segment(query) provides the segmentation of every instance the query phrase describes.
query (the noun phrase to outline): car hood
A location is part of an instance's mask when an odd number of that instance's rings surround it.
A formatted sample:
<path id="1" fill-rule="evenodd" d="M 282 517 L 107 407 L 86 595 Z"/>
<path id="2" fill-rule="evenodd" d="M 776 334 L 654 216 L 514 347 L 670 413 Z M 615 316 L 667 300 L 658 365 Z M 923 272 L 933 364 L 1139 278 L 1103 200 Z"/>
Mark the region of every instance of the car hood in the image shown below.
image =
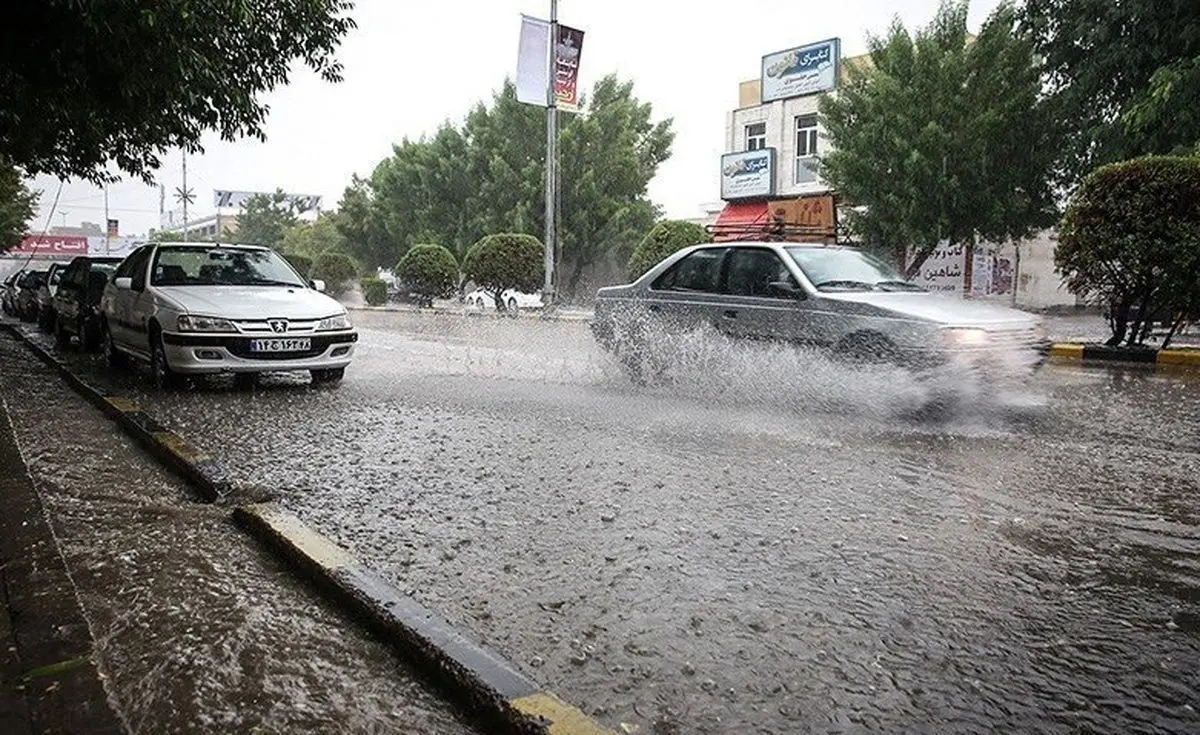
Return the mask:
<path id="1" fill-rule="evenodd" d="M 904 316 L 949 326 L 978 327 L 1033 327 L 1040 321 L 1036 316 L 1019 310 L 996 304 L 969 300 L 929 293 L 895 292 L 854 292 L 832 293 L 826 292 L 821 296 L 830 300 L 864 305 Z"/>
<path id="2" fill-rule="evenodd" d="M 242 320 L 274 318 L 303 319 L 317 319 L 343 313 L 345 308 L 332 298 L 315 290 L 300 287 L 264 286 L 171 286 L 156 288 L 160 294 L 174 302 L 185 312 L 192 314 Z"/>

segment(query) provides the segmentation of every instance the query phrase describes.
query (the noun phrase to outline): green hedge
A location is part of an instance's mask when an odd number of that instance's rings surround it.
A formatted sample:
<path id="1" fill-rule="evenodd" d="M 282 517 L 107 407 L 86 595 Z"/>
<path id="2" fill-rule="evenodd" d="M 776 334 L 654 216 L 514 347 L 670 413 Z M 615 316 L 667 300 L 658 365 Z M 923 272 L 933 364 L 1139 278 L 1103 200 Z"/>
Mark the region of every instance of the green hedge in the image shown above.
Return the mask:
<path id="1" fill-rule="evenodd" d="M 385 304 L 387 300 L 387 286 L 386 282 L 379 278 L 373 277 L 365 277 L 360 280 L 360 285 L 363 297 L 367 304 L 373 306 L 377 306 Z"/>

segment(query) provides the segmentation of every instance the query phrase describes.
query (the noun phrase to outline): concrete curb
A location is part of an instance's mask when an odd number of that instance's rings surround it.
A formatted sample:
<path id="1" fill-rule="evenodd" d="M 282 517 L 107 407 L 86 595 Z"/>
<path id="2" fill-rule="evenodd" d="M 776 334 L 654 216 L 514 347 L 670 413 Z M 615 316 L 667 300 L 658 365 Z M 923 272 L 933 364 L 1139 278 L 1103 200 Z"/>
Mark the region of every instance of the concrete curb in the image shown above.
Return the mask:
<path id="1" fill-rule="evenodd" d="M 251 535 L 280 554 L 348 608 L 409 659 L 439 680 L 450 692 L 491 725 L 512 733 L 540 733 L 548 735 L 613 735 L 581 711 L 559 699 L 522 674 L 513 664 L 455 629 L 451 624 L 403 593 L 340 546 L 306 526 L 299 518 L 273 504 L 243 505 L 234 510 L 235 521 Z"/>
<path id="2" fill-rule="evenodd" d="M 73 372 L 70 366 L 35 341 L 20 328 L 10 324 L 0 324 L 0 327 L 22 342 L 41 360 L 56 371 L 75 391 L 110 417 L 132 438 L 151 452 L 192 486 L 206 503 L 216 502 L 230 493 L 233 488 L 229 475 L 215 459 L 190 444 L 179 435 L 162 426 L 134 402 L 118 395 L 104 387 L 91 384 Z"/>
<path id="3" fill-rule="evenodd" d="M 1172 349 L 1158 350 L 1147 348 L 1110 347 L 1102 345 L 1077 343 L 1056 343 L 1049 347 L 1048 356 L 1055 359 L 1099 363 L 1126 363 L 1171 368 L 1193 368 L 1200 369 L 1200 349 Z"/>
<path id="4" fill-rule="evenodd" d="M 447 309 L 442 307 L 435 307 L 431 309 L 424 309 L 408 306 L 359 306 L 346 306 L 347 310 L 365 312 L 404 313 L 424 315 L 434 315 L 457 316 L 467 318 L 509 319 L 514 318 L 491 311 L 482 311 L 462 309 L 458 310 Z M 591 321 L 591 316 L 584 314 L 545 314 L 538 310 L 519 311 L 516 318 L 534 320 L 585 323 Z"/>

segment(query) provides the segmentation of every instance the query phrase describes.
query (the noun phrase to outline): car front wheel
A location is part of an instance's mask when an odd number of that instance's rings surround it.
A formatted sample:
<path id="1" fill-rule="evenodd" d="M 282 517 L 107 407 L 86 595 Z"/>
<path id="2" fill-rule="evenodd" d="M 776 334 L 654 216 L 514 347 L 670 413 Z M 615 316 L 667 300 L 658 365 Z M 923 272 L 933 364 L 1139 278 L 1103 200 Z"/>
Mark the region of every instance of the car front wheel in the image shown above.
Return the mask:
<path id="1" fill-rule="evenodd" d="M 53 324 L 53 331 L 56 343 L 60 347 L 68 347 L 70 344 L 70 334 L 64 329 L 61 317 L 56 317 Z"/>
<path id="2" fill-rule="evenodd" d="M 340 382 L 344 378 L 345 368 L 333 368 L 331 369 L 319 369 L 311 371 L 312 380 L 314 384 L 331 384 Z"/>
<path id="3" fill-rule="evenodd" d="M 167 360 L 160 333 L 154 333 L 151 338 L 151 361 L 151 375 L 155 386 L 160 389 L 171 389 L 178 385 L 178 376 L 171 368 Z"/>

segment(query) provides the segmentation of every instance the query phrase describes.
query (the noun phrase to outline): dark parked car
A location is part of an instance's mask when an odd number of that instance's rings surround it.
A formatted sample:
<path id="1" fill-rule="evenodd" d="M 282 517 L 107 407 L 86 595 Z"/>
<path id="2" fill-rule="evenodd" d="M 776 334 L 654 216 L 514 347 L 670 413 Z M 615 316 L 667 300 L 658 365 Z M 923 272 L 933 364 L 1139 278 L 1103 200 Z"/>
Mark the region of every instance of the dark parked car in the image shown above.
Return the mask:
<path id="1" fill-rule="evenodd" d="M 55 319 L 55 309 L 53 299 L 63 272 L 68 264 L 64 262 L 54 262 L 48 266 L 46 279 L 38 289 L 36 298 L 37 302 L 37 318 L 39 328 L 48 332 L 52 330 Z"/>
<path id="2" fill-rule="evenodd" d="M 99 304 L 105 285 L 122 260 L 120 257 L 95 257 L 81 256 L 72 260 L 63 270 L 54 299 L 55 319 L 52 326 L 56 339 L 60 345 L 68 345 L 72 336 L 76 337 L 80 346 L 89 351 L 96 351 L 101 335 Z"/>
<path id="3" fill-rule="evenodd" d="M 6 277 L 0 285 L 0 307 L 5 315 L 16 316 L 16 303 L 17 283 L 21 276 L 25 273 L 25 269 L 20 269 Z"/>
<path id="4" fill-rule="evenodd" d="M 24 321 L 34 321 L 37 317 L 38 307 L 37 292 L 45 281 L 47 273 L 45 270 L 28 270 L 17 280 L 17 291 L 15 299 L 15 313 Z"/>

